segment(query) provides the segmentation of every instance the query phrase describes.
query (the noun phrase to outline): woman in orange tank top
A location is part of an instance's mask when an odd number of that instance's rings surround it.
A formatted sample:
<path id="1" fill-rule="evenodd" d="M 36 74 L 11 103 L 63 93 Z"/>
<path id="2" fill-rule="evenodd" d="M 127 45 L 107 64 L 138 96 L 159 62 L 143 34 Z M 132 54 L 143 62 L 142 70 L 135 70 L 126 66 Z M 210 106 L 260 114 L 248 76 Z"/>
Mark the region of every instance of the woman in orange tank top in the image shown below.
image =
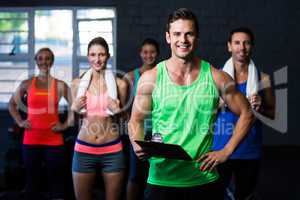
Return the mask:
<path id="1" fill-rule="evenodd" d="M 66 121 L 62 124 L 59 120 L 58 105 L 59 101 L 63 96 L 70 104 L 72 100 L 70 90 L 66 83 L 51 76 L 50 71 L 54 61 L 54 53 L 48 48 L 41 48 L 36 54 L 35 59 L 39 72 L 39 74 L 21 82 L 19 86 L 9 102 L 9 110 L 11 115 L 19 126 L 25 129 L 23 143 L 22 152 L 26 170 L 26 199 L 40 199 L 39 193 L 41 184 L 42 170 L 42 163 L 46 161 L 47 176 L 50 198 L 53 199 L 64 199 L 64 181 L 63 170 L 65 166 L 64 159 L 64 151 L 63 147 L 64 143 L 62 133 L 72 122 L 73 119 L 71 111 Z M 21 98 L 27 94 L 27 119 L 22 119 L 18 110 L 18 106 L 21 102 Z"/>
<path id="2" fill-rule="evenodd" d="M 78 88 L 83 79 L 78 78 L 73 81 L 71 89 L 74 99 L 72 110 L 78 113 L 84 108 L 87 113 L 81 114 L 82 118 L 82 122 L 76 142 L 75 147 L 72 166 L 73 180 L 76 199 L 81 200 L 92 200 L 92 189 L 96 176 L 96 172 L 100 171 L 104 180 L 106 200 L 116 200 L 121 198 L 122 188 L 124 180 L 124 171 L 125 167 L 122 142 L 121 142 L 118 129 L 119 125 L 107 111 L 109 109 L 114 114 L 122 112 L 127 96 L 127 84 L 123 79 L 116 78 L 116 83 L 118 96 L 118 100 L 114 100 L 108 96 L 108 85 L 106 85 L 106 79 L 105 71 L 108 59 L 110 57 L 108 44 L 102 37 L 96 37 L 88 45 L 88 59 L 91 69 L 91 75 L 89 85 L 84 95 L 76 100 Z"/>

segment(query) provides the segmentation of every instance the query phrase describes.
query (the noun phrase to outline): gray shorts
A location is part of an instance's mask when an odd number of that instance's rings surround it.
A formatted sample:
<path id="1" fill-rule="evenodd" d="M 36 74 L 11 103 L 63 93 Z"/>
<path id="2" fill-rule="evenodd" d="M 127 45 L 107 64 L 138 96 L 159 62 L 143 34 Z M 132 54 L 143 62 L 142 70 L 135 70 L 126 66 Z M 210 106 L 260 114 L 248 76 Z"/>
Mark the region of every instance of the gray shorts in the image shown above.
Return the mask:
<path id="1" fill-rule="evenodd" d="M 86 173 L 93 173 L 100 169 L 103 172 L 109 173 L 110 172 L 119 172 L 125 169 L 125 164 L 123 151 L 121 151 L 114 153 L 110 153 L 98 155 L 74 151 L 72 166 L 72 170 L 73 172 Z"/>

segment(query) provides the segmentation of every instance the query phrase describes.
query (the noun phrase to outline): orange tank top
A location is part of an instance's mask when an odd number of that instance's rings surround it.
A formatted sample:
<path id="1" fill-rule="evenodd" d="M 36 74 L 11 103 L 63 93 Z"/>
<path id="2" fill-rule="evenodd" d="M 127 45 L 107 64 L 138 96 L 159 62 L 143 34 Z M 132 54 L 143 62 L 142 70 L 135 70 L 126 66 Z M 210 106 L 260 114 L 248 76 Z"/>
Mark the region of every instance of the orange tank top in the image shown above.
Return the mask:
<path id="1" fill-rule="evenodd" d="M 41 89 L 37 88 L 36 83 L 36 76 L 32 80 L 29 90 L 28 89 L 27 102 L 28 109 L 27 118 L 31 124 L 31 130 L 25 130 L 24 135 L 23 144 L 36 145 L 49 145 L 54 146 L 59 145 L 63 145 L 63 138 L 61 132 L 53 132 L 50 128 L 59 121 L 58 110 L 58 104 L 59 102 L 57 88 L 57 81 L 54 79 L 51 80 L 51 84 L 49 89 Z"/>

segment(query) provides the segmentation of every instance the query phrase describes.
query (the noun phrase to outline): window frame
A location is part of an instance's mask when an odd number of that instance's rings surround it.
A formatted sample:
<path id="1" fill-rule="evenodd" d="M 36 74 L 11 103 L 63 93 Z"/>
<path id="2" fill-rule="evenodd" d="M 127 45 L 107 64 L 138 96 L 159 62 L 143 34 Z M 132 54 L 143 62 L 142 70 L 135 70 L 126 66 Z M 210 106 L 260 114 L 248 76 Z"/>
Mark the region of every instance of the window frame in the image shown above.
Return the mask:
<path id="1" fill-rule="evenodd" d="M 117 12 L 116 7 L 108 6 L 98 7 L 76 6 L 72 7 L 68 6 L 62 7 L 43 7 L 14 7 L 0 8 L 0 12 L 12 12 L 16 13 L 20 12 L 24 12 L 28 13 L 28 49 L 28 53 L 22 53 L 11 56 L 11 55 L 0 53 L 0 58 L 1 62 L 28 62 L 28 68 L 21 68 L 24 69 L 28 69 L 28 78 L 35 73 L 35 64 L 34 57 L 36 49 L 35 48 L 35 36 L 34 38 L 35 31 L 35 26 L 34 28 L 35 20 L 35 12 L 39 10 L 68 10 L 72 11 L 73 41 L 72 58 L 72 79 L 79 76 L 80 67 L 80 63 L 87 60 L 86 56 L 81 56 L 77 55 L 77 49 L 80 48 L 79 39 L 79 30 L 78 25 L 79 21 L 88 20 L 92 21 L 97 20 L 112 20 L 112 44 L 113 58 L 111 62 L 113 69 L 117 68 L 117 34 Z M 114 17 L 102 18 L 97 18 L 81 19 L 77 18 L 77 11 L 84 9 L 111 9 L 114 13 Z M 6 102 L 0 102 L 0 110 L 7 110 L 8 106 L 8 101 Z M 0 83 L 3 82 L 9 82 L 9 80 L 0 79 Z M 6 68 L 9 69 L 18 69 L 18 67 Z M 5 67 L 1 68 L 5 70 Z"/>

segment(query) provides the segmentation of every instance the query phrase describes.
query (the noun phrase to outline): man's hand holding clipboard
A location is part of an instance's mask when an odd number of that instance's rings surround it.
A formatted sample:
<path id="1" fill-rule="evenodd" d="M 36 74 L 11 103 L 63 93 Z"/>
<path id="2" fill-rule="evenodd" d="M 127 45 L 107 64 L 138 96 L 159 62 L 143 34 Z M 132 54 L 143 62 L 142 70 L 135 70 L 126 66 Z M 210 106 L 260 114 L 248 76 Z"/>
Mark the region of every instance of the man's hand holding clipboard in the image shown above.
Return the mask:
<path id="1" fill-rule="evenodd" d="M 180 145 L 171 144 L 159 143 L 161 142 L 145 141 L 135 140 L 134 142 L 138 144 L 140 148 L 135 150 L 136 154 L 137 154 L 138 158 L 142 159 L 154 156 L 155 157 L 159 157 L 172 159 L 185 160 L 192 160 L 192 159 Z"/>

